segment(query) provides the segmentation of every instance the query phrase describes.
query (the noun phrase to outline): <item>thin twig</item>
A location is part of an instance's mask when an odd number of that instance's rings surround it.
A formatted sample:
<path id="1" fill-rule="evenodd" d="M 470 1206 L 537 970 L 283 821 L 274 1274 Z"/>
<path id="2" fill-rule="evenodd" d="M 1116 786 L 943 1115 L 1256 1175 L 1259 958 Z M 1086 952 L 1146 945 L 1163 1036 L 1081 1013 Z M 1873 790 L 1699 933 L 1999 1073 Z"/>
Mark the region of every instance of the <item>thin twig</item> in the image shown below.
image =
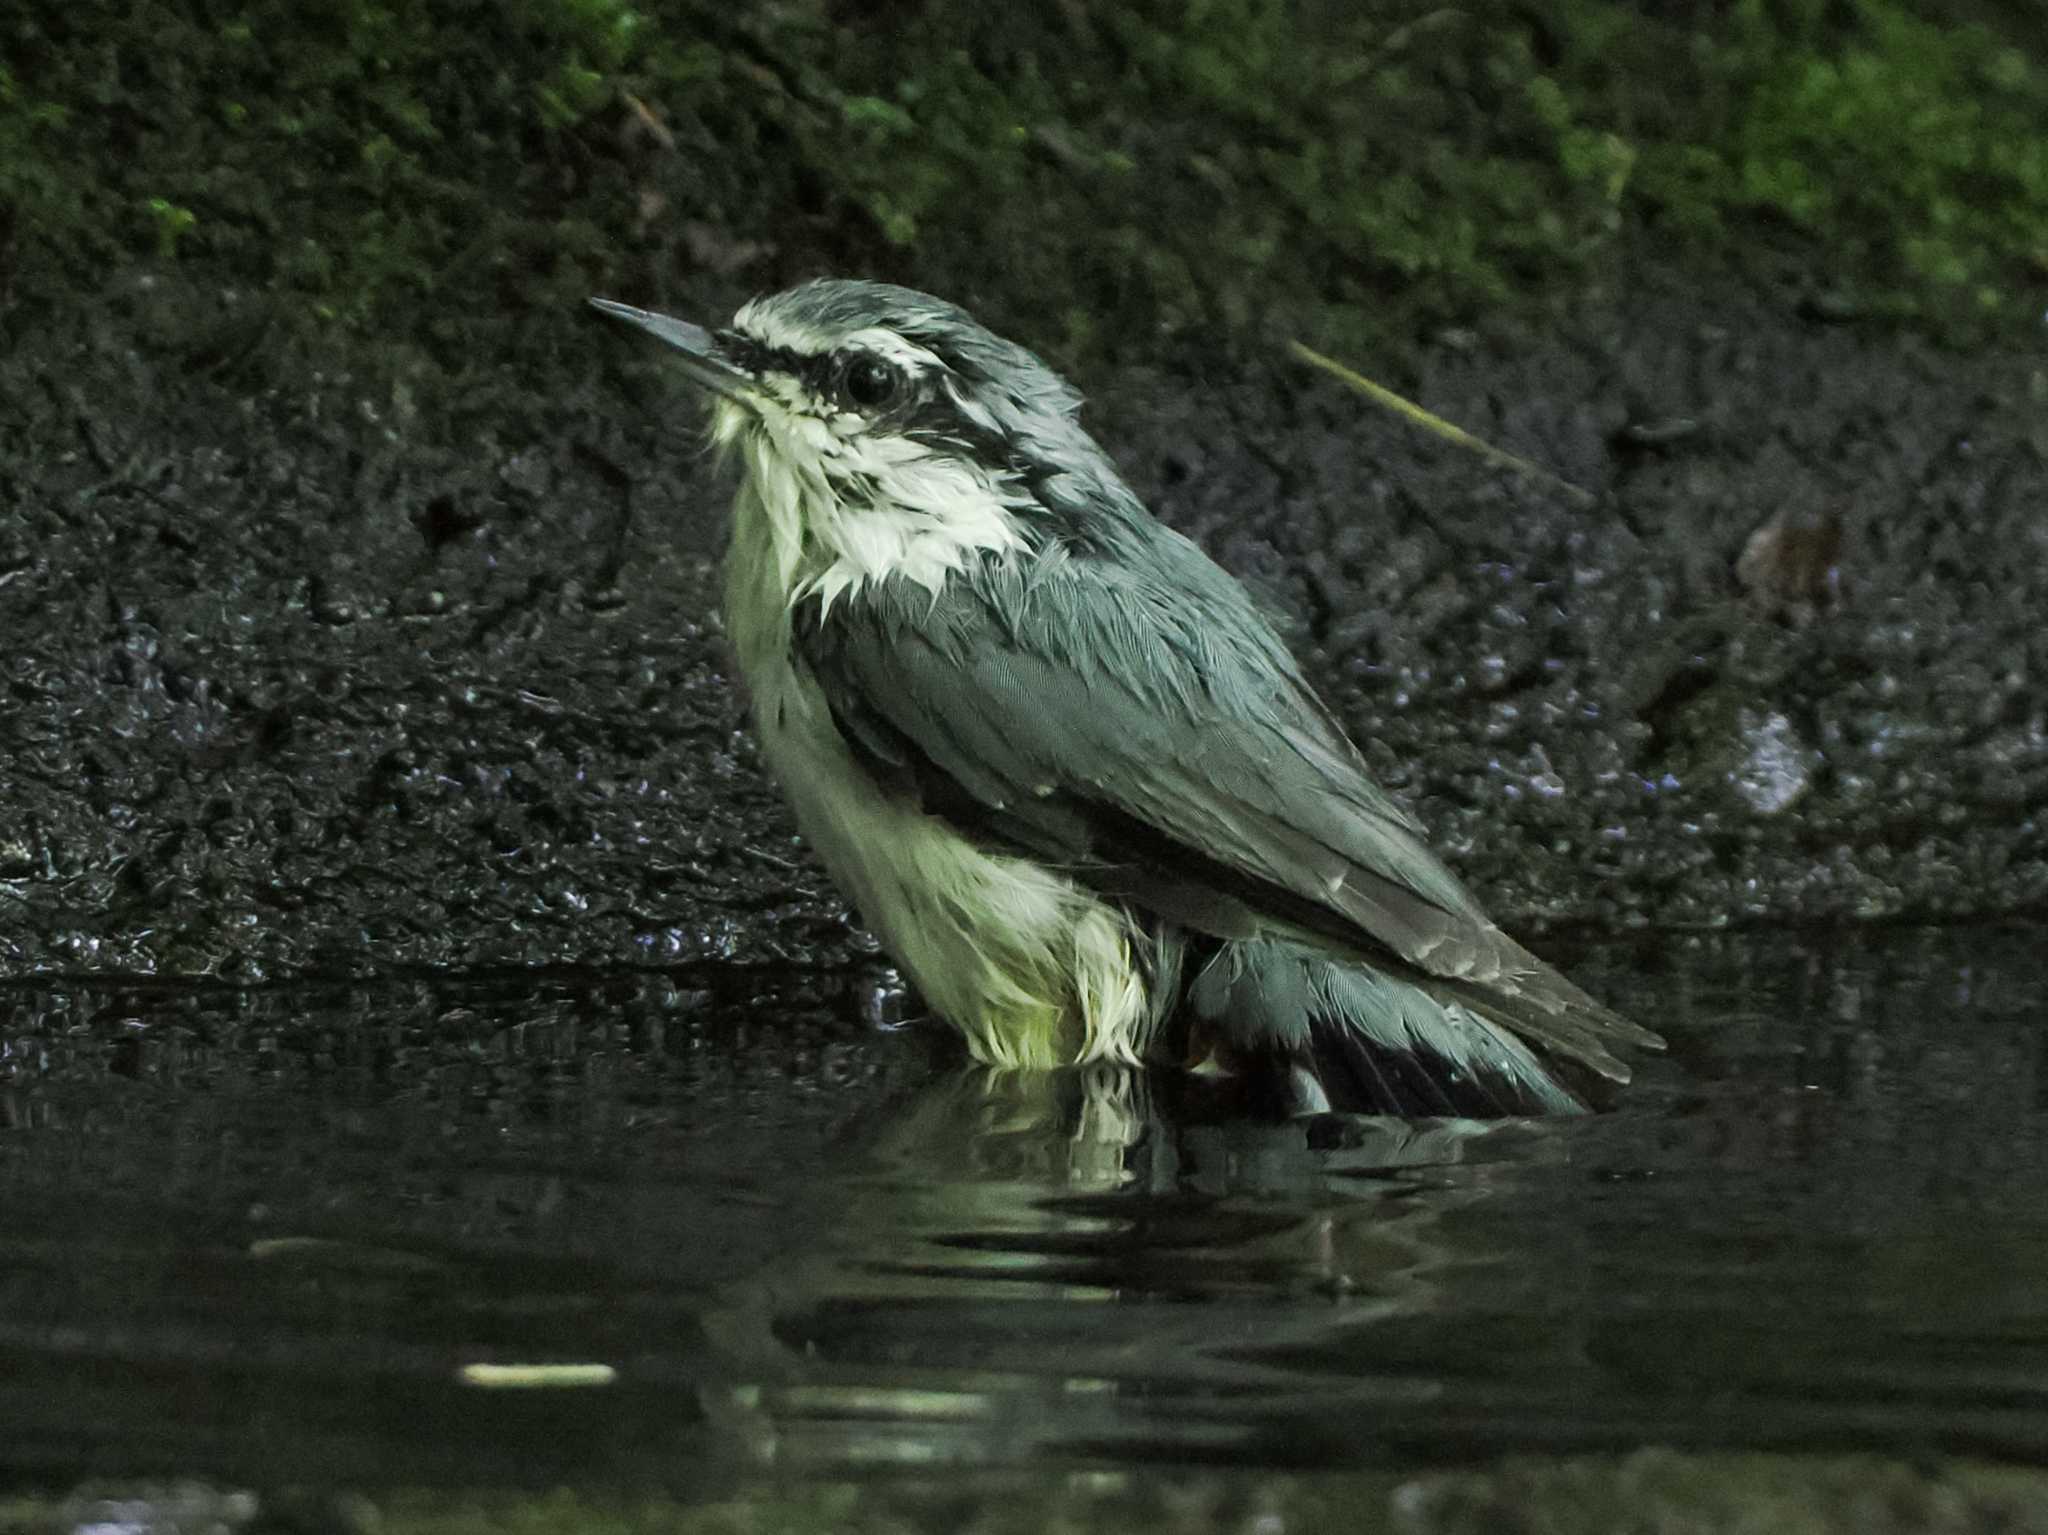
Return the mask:
<path id="1" fill-rule="evenodd" d="M 1487 443 L 1365 376 L 1295 340 L 1288 343 L 1289 350 L 1299 359 L 1321 369 L 1379 405 L 1449 442 L 1473 452 L 1488 462 L 1538 482 L 1562 494 L 1581 508 L 1597 506 L 1597 496 L 1530 462 Z"/>

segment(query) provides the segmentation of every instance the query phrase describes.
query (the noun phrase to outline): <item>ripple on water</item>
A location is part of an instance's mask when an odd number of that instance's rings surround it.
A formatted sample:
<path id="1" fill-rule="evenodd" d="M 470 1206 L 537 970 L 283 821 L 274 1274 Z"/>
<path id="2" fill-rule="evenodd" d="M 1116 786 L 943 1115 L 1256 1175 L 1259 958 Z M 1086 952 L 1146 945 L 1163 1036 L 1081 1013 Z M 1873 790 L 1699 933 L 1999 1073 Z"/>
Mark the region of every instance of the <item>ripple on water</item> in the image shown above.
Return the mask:
<path id="1" fill-rule="evenodd" d="M 257 1481 L 557 1483 L 633 1477 L 688 1493 L 714 1490 L 770 1461 L 785 1469 L 1235 1464 L 1402 1469 L 1529 1453 L 1643 1446 L 1948 1450 L 2033 1458 L 2048 1439 L 2048 993 L 2033 933 L 1977 932 L 1646 939 L 1582 955 L 1576 973 L 1675 1041 L 1612 1115 L 1575 1122 L 1248 1121 L 1176 1079 L 1105 1072 L 1000 1079 L 950 1066 L 938 1033 L 862 1027 L 858 977 L 547 976 L 247 991 L 81 987 L 0 992 L 0 1427 L 0 1461 L 19 1476 L 208 1473 Z M 591 1367 L 536 1375 L 473 1365 Z"/>

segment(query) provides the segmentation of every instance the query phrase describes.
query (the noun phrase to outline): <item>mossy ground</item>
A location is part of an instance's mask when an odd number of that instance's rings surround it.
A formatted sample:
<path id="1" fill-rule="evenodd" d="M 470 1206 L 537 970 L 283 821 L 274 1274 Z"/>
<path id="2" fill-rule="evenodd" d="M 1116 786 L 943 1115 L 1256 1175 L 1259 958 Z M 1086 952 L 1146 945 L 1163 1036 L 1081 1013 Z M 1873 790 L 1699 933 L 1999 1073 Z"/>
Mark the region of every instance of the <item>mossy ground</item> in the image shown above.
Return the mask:
<path id="1" fill-rule="evenodd" d="M 239 321 L 166 322 L 159 337 L 216 369 L 341 346 L 398 371 L 422 359 L 459 381 L 477 361 L 531 363 L 555 347 L 592 291 L 658 294 L 682 284 L 764 287 L 813 270 L 865 271 L 952 291 L 1079 366 L 1191 333 L 1233 341 L 1284 328 L 1341 350 L 1521 312 L 1603 280 L 1630 249 L 1771 272 L 1834 312 L 1885 314 L 1969 338 L 2036 321 L 2048 286 L 2048 70 L 2021 45 L 2039 29 L 2019 0 L 1940 23 L 1898 0 L 1698 0 L 1680 5 L 1559 0 L 1468 10 L 1409 0 L 1208 0 L 994 10 L 933 0 L 851 8 L 816 0 L 736 9 L 694 0 L 517 0 L 484 24 L 473 6 L 252 0 L 215 8 L 36 1 L 0 31 L 0 291 L 17 306 L 90 296 L 124 265 L 155 262 L 243 292 Z"/>

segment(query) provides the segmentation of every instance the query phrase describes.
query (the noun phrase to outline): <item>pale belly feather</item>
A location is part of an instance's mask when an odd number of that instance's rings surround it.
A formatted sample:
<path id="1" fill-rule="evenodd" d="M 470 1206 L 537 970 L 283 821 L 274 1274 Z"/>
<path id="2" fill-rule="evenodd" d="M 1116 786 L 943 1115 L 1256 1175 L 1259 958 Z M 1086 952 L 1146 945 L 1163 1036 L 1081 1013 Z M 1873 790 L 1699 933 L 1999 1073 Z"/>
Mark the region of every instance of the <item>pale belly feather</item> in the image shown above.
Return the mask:
<path id="1" fill-rule="evenodd" d="M 1143 1055 L 1150 1018 L 1140 940 L 1123 913 L 1064 876 L 1024 859 L 985 852 L 911 801 L 877 783 L 849 749 L 808 666 L 792 654 L 787 585 L 767 542 L 770 530 L 743 493 L 728 561 L 727 622 L 752 698 L 762 752 L 792 804 L 803 833 L 863 917 L 934 1010 L 963 1030 L 975 1058 L 996 1066 L 1042 1068 L 1099 1059 L 1135 1063 Z"/>

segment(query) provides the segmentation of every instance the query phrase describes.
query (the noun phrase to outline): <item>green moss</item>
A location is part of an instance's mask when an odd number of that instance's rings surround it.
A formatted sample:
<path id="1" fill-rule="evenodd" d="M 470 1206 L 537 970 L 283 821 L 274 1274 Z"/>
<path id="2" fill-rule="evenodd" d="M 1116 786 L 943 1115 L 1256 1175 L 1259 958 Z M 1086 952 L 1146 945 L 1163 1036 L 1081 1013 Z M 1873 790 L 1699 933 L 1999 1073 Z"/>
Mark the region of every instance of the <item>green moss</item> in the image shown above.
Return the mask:
<path id="1" fill-rule="evenodd" d="M 1707 66 L 1729 103 L 1706 144 L 1660 143 L 1647 156 L 1647 201 L 1689 231 L 1752 232 L 1759 216 L 1797 230 L 1850 288 L 1861 290 L 1870 307 L 1967 326 L 1975 315 L 2014 319 L 2039 305 L 2048 266 L 2048 79 L 2018 51 L 1981 26 L 1939 27 L 1877 0 L 1853 6 L 1854 23 L 1829 40 L 1810 34 L 1792 49 L 1759 0 L 1745 0 L 1727 41 L 1708 51 Z"/>
<path id="2" fill-rule="evenodd" d="M 954 291 L 1074 361 L 1179 333 L 1240 338 L 1289 330 L 1347 350 L 1575 291 L 1644 235 L 1667 257 L 1768 265 L 1870 310 L 1970 333 L 2036 313 L 2048 273 L 2048 73 L 2015 44 L 1983 26 L 1934 26 L 1895 0 L 1743 0 L 1674 22 L 1618 0 L 1530 0 L 1506 13 L 1392 0 L 1138 0 L 1112 7 L 989 8 L 941 1 L 881 14 L 810 0 L 736 9 L 700 0 L 519 0 L 483 21 L 472 6 L 242 0 L 212 10 L 37 0 L 0 44 L 0 224 L 16 231 L 14 291 L 34 298 L 92 290 L 133 261 L 173 262 L 268 303 L 279 333 L 404 346 L 462 375 L 482 358 L 562 345 L 588 291 L 648 292 L 709 263 L 769 285 L 810 269 L 862 270 Z"/>
<path id="3" fill-rule="evenodd" d="M 160 255 L 169 256 L 174 255 L 179 240 L 195 227 L 197 220 L 191 210 L 173 203 L 164 198 L 155 197 L 148 200 L 147 210 L 155 226 L 157 249 Z"/>

